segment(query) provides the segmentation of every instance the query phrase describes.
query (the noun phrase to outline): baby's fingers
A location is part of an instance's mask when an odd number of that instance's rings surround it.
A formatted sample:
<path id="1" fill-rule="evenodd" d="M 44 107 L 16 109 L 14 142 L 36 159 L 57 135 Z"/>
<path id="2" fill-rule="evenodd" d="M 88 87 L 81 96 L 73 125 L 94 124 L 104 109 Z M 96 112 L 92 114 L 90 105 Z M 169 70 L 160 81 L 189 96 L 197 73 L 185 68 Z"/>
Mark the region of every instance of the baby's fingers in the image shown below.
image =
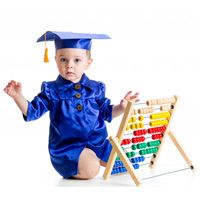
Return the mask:
<path id="1" fill-rule="evenodd" d="M 23 87 L 21 86 L 23 85 L 19 82 L 16 82 L 16 86 L 19 88 Z"/>
<path id="2" fill-rule="evenodd" d="M 132 91 L 129 91 L 124 97 L 124 99 L 126 99 L 130 97 L 132 93 Z"/>
<path id="3" fill-rule="evenodd" d="M 4 92 L 8 94 L 10 90 L 10 86 L 6 86 L 4 89 Z"/>

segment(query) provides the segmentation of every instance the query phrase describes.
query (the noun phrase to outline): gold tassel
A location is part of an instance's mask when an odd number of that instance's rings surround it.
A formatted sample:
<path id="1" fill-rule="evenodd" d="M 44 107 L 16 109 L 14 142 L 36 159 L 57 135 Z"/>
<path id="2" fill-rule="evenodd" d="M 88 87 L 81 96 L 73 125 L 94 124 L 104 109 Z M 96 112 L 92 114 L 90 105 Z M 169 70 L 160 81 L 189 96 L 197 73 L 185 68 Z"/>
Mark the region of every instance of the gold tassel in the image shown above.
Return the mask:
<path id="1" fill-rule="evenodd" d="M 44 58 L 44 62 L 47 63 L 49 62 L 48 53 L 48 48 L 46 46 L 46 32 L 45 34 L 45 51 Z"/>
<path id="2" fill-rule="evenodd" d="M 48 54 L 48 48 L 45 48 L 44 61 L 46 63 L 50 62 L 49 61 Z"/>

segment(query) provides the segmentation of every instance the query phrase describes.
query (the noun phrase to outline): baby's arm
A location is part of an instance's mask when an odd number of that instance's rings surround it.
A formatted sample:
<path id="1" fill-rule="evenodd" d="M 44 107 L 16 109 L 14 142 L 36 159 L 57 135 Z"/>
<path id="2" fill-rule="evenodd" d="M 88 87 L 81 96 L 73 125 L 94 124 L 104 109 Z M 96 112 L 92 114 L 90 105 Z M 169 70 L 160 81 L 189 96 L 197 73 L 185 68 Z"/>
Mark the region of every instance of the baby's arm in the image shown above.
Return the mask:
<path id="1" fill-rule="evenodd" d="M 22 93 L 22 87 L 21 83 L 17 82 L 12 80 L 13 81 L 10 81 L 4 89 L 5 93 L 6 93 L 11 97 L 12 97 L 15 102 L 21 111 L 26 117 L 27 114 L 28 107 L 28 103 L 27 101 L 24 97 Z"/>
<path id="2" fill-rule="evenodd" d="M 120 104 L 113 106 L 112 113 L 112 117 L 114 118 L 122 114 L 124 111 L 126 107 L 129 100 L 132 101 L 136 102 L 139 101 L 138 98 L 139 93 L 134 93 L 136 94 L 132 95 L 132 91 L 129 91 L 125 96 L 120 102 Z"/>

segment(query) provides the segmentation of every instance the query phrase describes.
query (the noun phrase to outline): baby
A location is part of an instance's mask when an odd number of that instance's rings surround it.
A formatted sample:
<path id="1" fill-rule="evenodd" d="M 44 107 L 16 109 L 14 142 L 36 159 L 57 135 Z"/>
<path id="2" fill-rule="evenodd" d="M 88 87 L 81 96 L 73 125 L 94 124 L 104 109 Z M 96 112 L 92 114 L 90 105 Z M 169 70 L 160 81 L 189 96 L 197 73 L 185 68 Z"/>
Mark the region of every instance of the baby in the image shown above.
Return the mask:
<path id="1" fill-rule="evenodd" d="M 123 113 L 129 100 L 134 101 L 138 101 L 138 93 L 132 95 L 132 91 L 128 92 L 118 105 L 111 105 L 109 99 L 105 97 L 105 85 L 101 82 L 91 80 L 86 76 L 85 72 L 89 67 L 92 62 L 90 51 L 92 39 L 109 39 L 108 35 L 92 34 L 82 34 L 67 32 L 52 32 L 48 31 L 38 39 L 38 42 L 47 41 L 54 40 L 56 51 L 55 59 L 59 73 L 58 77 L 55 81 L 43 82 L 41 88 L 41 92 L 30 102 L 26 100 L 22 93 L 22 87 L 21 83 L 14 81 L 10 81 L 4 90 L 8 95 L 12 97 L 22 113 L 25 121 L 35 120 L 39 118 L 48 111 L 50 111 L 49 151 L 52 164 L 58 173 L 65 178 L 90 179 L 97 175 L 101 166 L 105 166 L 112 148 L 107 137 L 108 136 L 105 121 L 111 122 L 112 119 Z"/>

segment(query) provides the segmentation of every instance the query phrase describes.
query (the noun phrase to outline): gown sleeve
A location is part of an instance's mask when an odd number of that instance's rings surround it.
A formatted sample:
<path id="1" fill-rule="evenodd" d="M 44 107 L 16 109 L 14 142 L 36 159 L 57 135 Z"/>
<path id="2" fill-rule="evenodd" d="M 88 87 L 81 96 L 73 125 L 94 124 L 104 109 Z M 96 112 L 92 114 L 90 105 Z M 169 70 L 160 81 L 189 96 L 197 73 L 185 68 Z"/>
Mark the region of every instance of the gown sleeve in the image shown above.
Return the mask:
<path id="1" fill-rule="evenodd" d="M 41 92 L 36 96 L 34 98 L 30 103 L 28 100 L 28 105 L 27 116 L 23 115 L 24 120 L 26 121 L 30 121 L 35 120 L 39 118 L 45 113 L 49 110 L 50 104 L 50 91 L 47 82 L 43 82 L 41 88 Z"/>
<path id="2" fill-rule="evenodd" d="M 111 103 L 110 99 L 106 98 L 105 95 L 105 89 L 106 91 L 105 84 L 101 82 L 99 84 L 99 93 L 97 101 L 99 108 L 101 117 L 105 120 L 109 122 L 113 121 L 112 120 L 112 107 L 114 106 L 110 105 Z"/>

